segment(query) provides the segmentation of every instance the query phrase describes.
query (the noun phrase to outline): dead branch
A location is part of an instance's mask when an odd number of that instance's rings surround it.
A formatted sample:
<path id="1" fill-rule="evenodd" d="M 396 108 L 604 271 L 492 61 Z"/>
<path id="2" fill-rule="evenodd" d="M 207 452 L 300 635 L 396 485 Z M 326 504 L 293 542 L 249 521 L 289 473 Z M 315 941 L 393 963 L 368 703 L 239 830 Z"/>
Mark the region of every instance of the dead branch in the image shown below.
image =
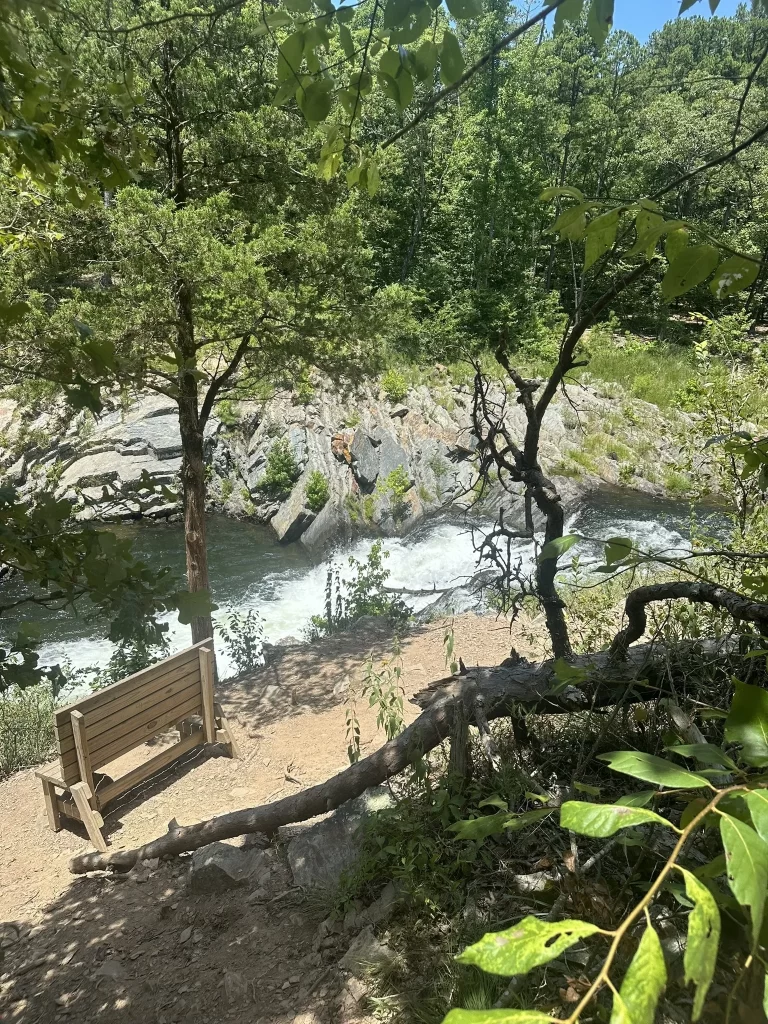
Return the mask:
<path id="1" fill-rule="evenodd" d="M 647 625 L 646 606 L 655 602 L 673 599 L 684 599 L 696 603 L 706 603 L 729 612 L 734 619 L 752 622 L 764 627 L 768 626 L 768 603 L 754 601 L 740 594 L 714 584 L 696 581 L 681 581 L 648 585 L 633 590 L 626 599 L 624 612 L 627 619 L 627 625 L 614 639 L 609 650 L 609 658 L 613 664 L 618 664 L 626 658 L 630 645 L 643 636 Z"/>
<path id="2" fill-rule="evenodd" d="M 487 720 L 509 716 L 524 707 L 529 711 L 547 714 L 566 713 L 614 704 L 632 687 L 638 686 L 635 702 L 648 698 L 643 682 L 662 689 L 669 674 L 667 651 L 648 643 L 631 648 L 625 661 L 614 665 L 607 654 L 577 657 L 573 662 L 589 671 L 588 679 L 580 690 L 570 686 L 552 693 L 557 681 L 552 663 L 472 669 L 465 675 L 439 679 L 412 698 L 423 710 L 421 715 L 395 739 L 391 740 L 374 753 L 322 783 L 273 803 L 232 812 L 190 826 L 180 826 L 136 849 L 77 855 L 69 864 L 73 874 L 110 868 L 128 870 L 140 860 L 172 857 L 221 840 L 252 833 L 274 835 L 280 826 L 303 821 L 328 812 L 397 774 L 442 742 L 450 733 L 456 708 L 459 704 L 467 709 L 470 723 L 476 725 L 477 696 L 482 696 Z M 722 654 L 723 648 L 713 644 L 699 644 L 697 649 Z"/>

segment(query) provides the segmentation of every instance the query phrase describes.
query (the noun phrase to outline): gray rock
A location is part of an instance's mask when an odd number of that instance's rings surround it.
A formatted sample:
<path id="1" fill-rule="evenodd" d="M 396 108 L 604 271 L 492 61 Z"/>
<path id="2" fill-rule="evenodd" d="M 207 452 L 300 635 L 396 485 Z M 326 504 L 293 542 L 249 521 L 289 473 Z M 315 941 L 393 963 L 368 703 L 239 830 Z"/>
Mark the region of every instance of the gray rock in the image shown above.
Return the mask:
<path id="1" fill-rule="evenodd" d="M 380 469 L 378 445 L 374 444 L 372 437 L 362 429 L 358 429 L 355 433 L 350 449 L 353 462 L 353 470 L 355 477 L 362 488 L 369 489 L 375 485 Z"/>
<path id="2" fill-rule="evenodd" d="M 249 886 L 254 888 L 264 884 L 271 871 L 272 851 L 253 848 L 237 848 L 225 843 L 217 842 L 195 851 L 192 858 L 189 875 L 189 886 L 192 892 L 201 893 L 217 893 L 232 889 Z"/>
<path id="3" fill-rule="evenodd" d="M 392 799 L 388 790 L 381 786 L 367 791 L 358 798 L 342 805 L 326 819 L 301 831 L 290 840 L 287 849 L 288 862 L 293 876 L 294 884 L 308 888 L 337 885 L 342 872 L 352 867 L 359 857 L 359 849 L 355 839 L 358 828 L 366 816 L 392 805 Z"/>
<path id="4" fill-rule="evenodd" d="M 377 939 L 371 926 L 367 926 L 356 937 L 343 957 L 339 960 L 339 966 L 357 976 L 363 975 L 367 965 L 374 964 L 386 958 L 388 953 L 388 947 Z"/>
<path id="5" fill-rule="evenodd" d="M 299 481 L 294 487 L 291 493 L 270 521 L 281 543 L 290 543 L 298 539 L 316 518 L 316 514 L 307 508 L 304 503 L 305 495 L 303 483 Z"/>
<path id="6" fill-rule="evenodd" d="M 396 469 L 403 467 L 410 478 L 410 472 L 408 456 L 404 449 L 390 433 L 383 433 L 379 450 L 379 476 L 383 481 Z"/>

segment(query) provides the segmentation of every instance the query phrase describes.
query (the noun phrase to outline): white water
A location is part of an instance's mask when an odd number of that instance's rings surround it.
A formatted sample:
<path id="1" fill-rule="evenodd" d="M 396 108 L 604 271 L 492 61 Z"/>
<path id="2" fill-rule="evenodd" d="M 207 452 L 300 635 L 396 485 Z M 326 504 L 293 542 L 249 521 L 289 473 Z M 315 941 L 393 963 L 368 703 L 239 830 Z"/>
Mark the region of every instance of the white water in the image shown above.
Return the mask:
<path id="1" fill-rule="evenodd" d="M 257 549 L 250 563 L 243 564 L 250 537 L 244 532 L 240 540 L 236 524 L 229 524 L 226 542 L 227 567 L 218 580 L 212 571 L 218 607 L 213 620 L 220 625 L 232 610 L 259 612 L 264 624 L 264 639 L 272 643 L 289 634 L 301 640 L 312 616 L 323 612 L 328 562 L 313 565 L 288 555 L 291 549 L 272 548 L 263 555 Z M 385 563 L 390 572 L 388 585 L 416 590 L 457 586 L 477 569 L 471 531 L 463 525 L 441 522 L 424 526 L 409 537 L 388 539 L 383 544 L 389 555 Z M 687 549 L 687 507 L 661 503 L 619 507 L 615 497 L 608 502 L 588 504 L 570 517 L 566 531 L 597 539 L 627 535 L 644 551 L 680 552 Z M 63 638 L 48 641 L 41 649 L 41 660 L 48 664 L 67 660 L 76 668 L 104 664 L 112 653 L 112 645 L 84 627 L 80 636 Z M 338 552 L 332 560 L 344 576 L 349 555 L 364 561 L 374 541 L 366 538 Z M 601 562 L 600 545 L 584 542 L 574 547 L 568 555 L 578 554 L 585 567 Z M 189 643 L 189 629 L 169 619 L 169 635 L 172 650 L 179 650 Z M 235 671 L 221 642 L 216 646 L 220 672 L 223 677 Z M 524 571 L 532 569 L 532 552 L 529 544 L 518 543 Z M 407 603 L 417 610 L 431 603 L 430 597 L 407 597 Z M 178 535 L 168 535 L 166 543 L 178 543 Z"/>

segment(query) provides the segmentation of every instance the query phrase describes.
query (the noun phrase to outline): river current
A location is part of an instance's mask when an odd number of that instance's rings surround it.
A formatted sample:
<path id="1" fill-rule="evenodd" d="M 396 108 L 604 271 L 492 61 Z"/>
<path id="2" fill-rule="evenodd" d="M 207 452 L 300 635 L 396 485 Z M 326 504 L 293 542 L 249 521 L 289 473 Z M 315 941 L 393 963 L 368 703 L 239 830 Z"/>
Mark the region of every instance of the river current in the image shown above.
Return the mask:
<path id="1" fill-rule="evenodd" d="M 299 544 L 280 546 L 270 528 L 217 516 L 209 518 L 208 531 L 211 587 L 217 607 L 214 623 L 224 622 L 231 611 L 257 610 L 264 622 L 264 639 L 272 643 L 288 635 L 302 640 L 311 616 L 322 612 L 328 564 L 335 561 L 344 572 L 350 555 L 364 560 L 374 540 L 361 539 L 338 549 L 329 560 L 317 561 Z M 653 499 L 630 492 L 599 491 L 587 496 L 568 516 L 567 531 L 593 538 L 629 535 L 641 549 L 672 552 L 687 548 L 692 522 L 691 509 L 688 503 Z M 461 521 L 446 518 L 425 522 L 405 537 L 385 539 L 389 585 L 419 590 L 456 586 L 477 570 L 471 530 Z M 48 664 L 67 660 L 76 668 L 106 663 L 113 647 L 104 637 L 104 623 L 68 611 L 45 616 L 40 660 Z M 136 552 L 153 566 L 168 565 L 182 578 L 184 569 L 183 526 L 140 524 L 109 527 L 119 534 L 133 536 Z M 723 517 L 709 510 L 699 510 L 694 517 L 700 528 L 719 534 L 723 528 Z M 169 634 L 172 652 L 189 644 L 189 628 L 169 620 Z M 585 566 L 600 559 L 598 544 L 583 542 L 568 554 L 579 554 Z M 217 655 L 222 677 L 234 671 L 222 644 L 218 644 Z M 418 610 L 433 599 L 413 596 L 407 602 Z M 4 633 L 8 636 L 15 624 L 11 618 L 3 618 Z M 519 548 L 525 563 L 531 556 L 522 541 Z"/>

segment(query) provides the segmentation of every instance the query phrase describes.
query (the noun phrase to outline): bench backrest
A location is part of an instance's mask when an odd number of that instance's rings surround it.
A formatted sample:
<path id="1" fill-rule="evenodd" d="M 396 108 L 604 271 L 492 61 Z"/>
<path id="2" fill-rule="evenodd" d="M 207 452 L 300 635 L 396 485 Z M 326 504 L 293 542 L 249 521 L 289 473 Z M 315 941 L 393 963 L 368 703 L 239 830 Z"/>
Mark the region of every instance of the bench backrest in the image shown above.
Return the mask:
<path id="1" fill-rule="evenodd" d="M 94 770 L 116 759 L 167 728 L 188 717 L 203 714 L 203 693 L 200 648 L 212 646 L 209 640 L 185 650 L 152 666 L 56 711 L 54 717 L 55 736 L 60 758 L 62 780 L 68 785 L 82 781 L 72 723 L 72 711 L 81 713 L 86 737 L 90 768 Z"/>

